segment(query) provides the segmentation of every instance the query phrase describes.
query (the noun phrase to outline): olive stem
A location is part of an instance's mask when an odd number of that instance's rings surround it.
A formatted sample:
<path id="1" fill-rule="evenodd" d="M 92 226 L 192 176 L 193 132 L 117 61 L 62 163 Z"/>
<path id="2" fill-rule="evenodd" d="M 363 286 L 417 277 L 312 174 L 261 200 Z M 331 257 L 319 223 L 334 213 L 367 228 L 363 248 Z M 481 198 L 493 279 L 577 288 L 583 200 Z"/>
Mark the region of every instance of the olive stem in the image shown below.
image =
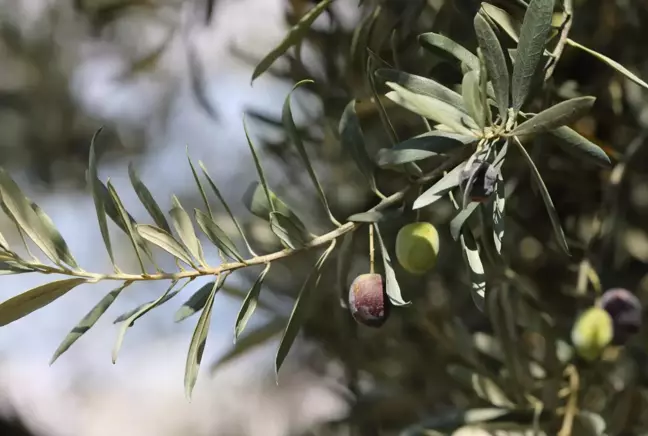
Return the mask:
<path id="1" fill-rule="evenodd" d="M 374 228 L 373 224 L 369 224 L 369 247 L 370 269 L 370 274 L 374 274 L 375 270 L 375 257 L 374 234 Z"/>

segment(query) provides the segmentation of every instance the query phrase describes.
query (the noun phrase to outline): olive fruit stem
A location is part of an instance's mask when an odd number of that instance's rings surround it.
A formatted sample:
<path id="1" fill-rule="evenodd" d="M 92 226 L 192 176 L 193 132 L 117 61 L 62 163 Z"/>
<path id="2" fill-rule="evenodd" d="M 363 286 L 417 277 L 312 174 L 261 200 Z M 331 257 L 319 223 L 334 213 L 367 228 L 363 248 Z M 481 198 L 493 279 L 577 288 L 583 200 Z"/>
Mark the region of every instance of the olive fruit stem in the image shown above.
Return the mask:
<path id="1" fill-rule="evenodd" d="M 375 255 L 374 232 L 374 226 L 372 222 L 370 225 L 369 223 L 369 247 L 370 269 L 370 273 L 373 274 L 375 273 Z"/>

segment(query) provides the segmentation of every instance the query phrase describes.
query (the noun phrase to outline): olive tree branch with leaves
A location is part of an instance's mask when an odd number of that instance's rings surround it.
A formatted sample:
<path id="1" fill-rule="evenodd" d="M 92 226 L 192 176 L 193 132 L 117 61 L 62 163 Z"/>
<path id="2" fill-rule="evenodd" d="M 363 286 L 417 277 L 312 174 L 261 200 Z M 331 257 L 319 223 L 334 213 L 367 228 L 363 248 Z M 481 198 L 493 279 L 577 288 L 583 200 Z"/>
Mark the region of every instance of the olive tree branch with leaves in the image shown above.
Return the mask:
<path id="1" fill-rule="evenodd" d="M 443 56 L 462 71 L 462 81 L 454 90 L 432 79 L 393 68 L 372 69 L 374 64 L 390 65 L 355 38 L 352 50 L 361 52 L 367 69 L 366 84 L 387 136 L 394 144 L 370 156 L 356 108 L 357 98 L 350 98 L 338 122 L 339 146 L 347 152 L 379 203 L 340 222 L 333 214 L 292 114 L 291 95 L 297 88 L 314 84 L 310 79 L 299 81 L 284 101 L 281 122 L 322 203 L 333 229 L 321 235 L 314 235 L 293 210 L 271 190 L 244 120 L 244 129 L 258 176 L 243 199 L 251 213 L 264 221 L 285 248 L 270 254 L 257 255 L 203 163 L 199 162 L 200 174 L 188 156 L 188 162 L 205 208 L 188 213 L 174 195 L 171 210 L 165 215 L 132 166 L 128 169 L 133 188 L 155 224 L 136 223 L 109 180 L 104 184 L 98 177 L 94 135 L 91 145 L 87 180 L 94 199 L 100 231 L 115 271 L 111 273 L 91 273 L 80 268 L 52 221 L 36 204 L 29 200 L 6 172 L 0 169 L 0 192 L 3 210 L 16 225 L 31 259 L 23 258 L 0 236 L 0 270 L 6 274 L 31 272 L 63 275 L 69 278 L 45 284 L 0 303 L 0 325 L 11 323 L 45 306 L 80 285 L 105 281 L 122 281 L 93 308 L 66 337 L 54 354 L 53 362 L 98 321 L 122 291 L 136 282 L 162 280 L 172 282 L 162 295 L 117 318 L 121 325 L 112 356 L 115 363 L 126 332 L 142 316 L 174 297 L 197 277 L 214 276 L 214 280 L 197 289 L 176 314 L 177 322 L 201 312 L 189 346 L 185 374 L 185 391 L 189 398 L 198 376 L 215 296 L 233 271 L 257 265 L 265 266 L 244 299 L 235 326 L 235 339 L 240 336 L 257 306 L 263 282 L 274 261 L 326 246 L 303 284 L 287 322 L 271 329 L 283 332 L 275 360 L 275 371 L 279 370 L 294 341 L 307 314 L 308 300 L 319 282 L 326 260 L 337 249 L 338 281 L 344 308 L 359 310 L 346 302 L 350 236 L 366 224 L 370 229 L 370 273 L 382 294 L 383 277 L 374 273 L 373 241 L 376 237 L 383 262 L 385 297 L 374 295 L 383 306 L 373 316 L 386 318 L 390 306 L 408 306 L 411 302 L 404 300 L 389 252 L 394 242 L 382 238 L 380 224 L 402 214 L 404 208 L 419 211 L 447 197 L 457 211 L 449 225 L 452 238 L 458 243 L 466 263 L 471 295 L 477 307 L 488 315 L 506 356 L 503 365 L 514 382 L 510 398 L 484 398 L 503 410 L 498 419 L 515 409 L 545 410 L 537 393 L 525 382 L 518 343 L 518 304 L 529 309 L 533 291 L 516 292 L 526 287 L 502 255 L 506 213 L 505 162 L 516 151 L 529 170 L 547 212 L 557 247 L 570 257 L 570 248 L 548 188 L 527 149 L 537 137 L 550 136 L 577 159 L 606 167 L 611 161 L 601 148 L 569 127 L 592 107 L 595 97 L 581 96 L 562 101 L 537 113 L 525 112 L 532 91 L 550 78 L 566 45 L 588 52 L 645 88 L 647 84 L 616 62 L 568 38 L 574 11 L 570 0 L 563 1 L 561 23 L 555 25 L 555 0 L 534 0 L 517 4 L 525 9 L 521 17 L 484 1 L 473 20 L 477 46 L 476 54 L 440 33 L 429 32 L 418 35 L 418 42 L 431 56 Z M 277 47 L 258 63 L 251 80 L 258 78 L 291 48 L 299 49 L 312 24 L 334 1 L 323 0 L 303 15 Z M 420 245 L 414 251 L 406 238 L 396 242 L 396 260 L 410 273 L 417 274 L 430 270 L 439 251 L 429 225 Z M 138 260 L 140 273 L 126 273 L 118 266 L 113 255 L 107 217 L 127 235 Z M 424 120 L 425 132 L 402 141 L 398 140 L 384 101 L 405 109 Z M 208 193 L 216 196 L 236 228 L 250 256 L 242 254 L 233 239 L 216 224 Z M 395 177 L 406 176 L 408 186 L 388 196 L 381 192 L 374 176 L 379 171 L 391 171 Z M 217 266 L 209 266 L 193 222 L 217 249 L 223 262 Z M 155 265 L 152 245 L 175 257 L 178 271 L 166 272 Z M 54 265 L 45 264 L 31 254 L 26 242 L 29 238 Z M 425 174 L 418 165 L 431 158 L 442 158 L 437 167 Z M 504 50 L 501 30 L 517 44 L 515 49 Z M 374 30 L 372 19 L 359 26 L 356 35 Z M 570 423 L 576 407 L 576 392 L 570 392 Z M 503 383 L 481 375 L 482 381 L 497 389 Z M 552 336 L 554 327 L 544 320 L 540 324 Z M 405 196 L 411 191 L 418 192 L 411 205 Z M 533 414 L 536 428 L 545 414 Z M 574 341 L 577 351 L 584 340 L 580 336 Z M 495 418 L 482 414 L 479 423 Z M 588 351 L 589 355 L 599 356 L 601 349 Z M 371 18 L 382 12 L 378 3 Z M 547 347 L 553 361 L 561 360 Z M 156 271 L 147 270 L 148 260 Z"/>

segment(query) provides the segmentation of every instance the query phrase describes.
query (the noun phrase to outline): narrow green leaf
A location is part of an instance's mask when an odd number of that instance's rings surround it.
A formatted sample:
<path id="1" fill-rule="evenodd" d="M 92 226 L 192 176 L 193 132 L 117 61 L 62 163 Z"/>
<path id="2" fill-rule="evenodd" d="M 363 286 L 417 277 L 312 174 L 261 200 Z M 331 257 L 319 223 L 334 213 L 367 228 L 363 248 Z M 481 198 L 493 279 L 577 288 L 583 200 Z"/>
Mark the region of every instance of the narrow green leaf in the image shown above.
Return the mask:
<path id="1" fill-rule="evenodd" d="M 296 249 L 303 246 L 311 239 L 305 229 L 292 222 L 289 217 L 283 215 L 279 212 L 271 212 L 270 217 L 270 226 L 273 233 L 288 247 L 292 249 Z"/>
<path id="2" fill-rule="evenodd" d="M 89 154 L 89 167 L 87 177 L 93 197 L 98 221 L 102 237 L 111 262 L 118 272 L 115 262 L 110 239 L 110 235 L 107 224 L 104 197 L 102 193 L 103 184 L 99 180 L 97 170 L 97 162 L 95 146 L 96 139 L 102 130 L 102 127 L 95 132 L 92 139 Z"/>
<path id="3" fill-rule="evenodd" d="M 245 244 L 247 248 L 251 255 L 255 256 L 256 255 L 249 243 L 242 228 L 232 212 L 217 186 L 209 174 L 203 163 L 199 160 L 199 165 L 211 188 L 225 209 L 229 216 L 235 225 Z"/>
<path id="4" fill-rule="evenodd" d="M 469 270 L 469 275 L 471 279 L 471 295 L 475 304 L 479 310 L 484 311 L 486 292 L 486 284 L 483 264 L 479 252 L 479 248 L 470 231 L 463 231 L 460 236 L 460 242 L 464 259 L 468 266 Z"/>
<path id="5" fill-rule="evenodd" d="M 265 177 L 262 165 L 248 132 L 247 125 L 244 116 L 243 121 L 244 132 L 253 158 L 253 160 L 256 168 L 260 183 L 263 189 L 267 199 L 267 202 L 271 210 L 273 211 L 275 210 L 275 206 L 270 194 L 270 192 L 267 181 Z"/>
<path id="6" fill-rule="evenodd" d="M 400 209 L 395 209 L 379 211 L 372 211 L 364 212 L 352 215 L 346 219 L 348 220 L 346 221 L 355 222 L 374 223 L 387 221 L 402 217 L 403 213 L 403 208 L 398 208 Z"/>
<path id="7" fill-rule="evenodd" d="M 249 320 L 252 316 L 257 306 L 260 293 L 265 277 L 269 271 L 272 263 L 268 263 L 259 275 L 250 289 L 245 298 L 239 311 L 235 325 L 234 343 L 236 343 L 240 335 L 245 328 Z"/>
<path id="8" fill-rule="evenodd" d="M 300 135 L 294 122 L 291 106 L 291 98 L 292 94 L 298 87 L 307 83 L 315 83 L 311 80 L 303 80 L 294 85 L 293 89 L 287 96 L 284 103 L 282 113 L 282 121 L 285 129 L 290 140 L 295 146 L 308 173 L 324 207 L 331 221 L 337 225 L 341 224 L 333 217 L 331 212 L 323 189 L 313 168 Z"/>
<path id="9" fill-rule="evenodd" d="M 373 193 L 377 190 L 375 182 L 373 164 L 367 152 L 365 144 L 363 132 L 356 112 L 355 106 L 356 102 L 353 99 L 345 108 L 339 123 L 339 132 L 342 148 L 348 152 L 354 160 L 359 170 L 367 180 Z"/>
<path id="10" fill-rule="evenodd" d="M 169 225 L 157 202 L 156 201 L 149 190 L 141 180 L 132 163 L 130 163 L 128 167 L 129 177 L 132 185 L 139 199 L 157 226 L 166 232 L 171 233 Z"/>
<path id="11" fill-rule="evenodd" d="M 386 97 L 403 107 L 417 114 L 442 124 L 461 134 L 471 136 L 476 136 L 473 130 L 477 131 L 478 127 L 472 119 L 465 113 L 442 101 L 423 95 L 413 93 L 395 83 L 388 82 L 386 83 L 393 91 L 387 93 Z"/>
<path id="12" fill-rule="evenodd" d="M 348 276 L 353 263 L 353 238 L 354 232 L 349 232 L 342 237 L 342 242 L 338 253 L 336 269 L 337 275 L 337 282 L 341 308 L 348 308 Z"/>
<path id="13" fill-rule="evenodd" d="M 493 125 L 493 118 L 491 108 L 491 102 L 490 98 L 495 99 L 495 93 L 491 82 L 489 80 L 486 62 L 482 50 L 478 48 L 477 51 L 480 63 L 480 67 L 478 77 L 479 81 L 478 82 L 479 96 L 480 106 L 484 113 L 485 124 L 489 126 Z"/>
<path id="14" fill-rule="evenodd" d="M 559 245 L 562 250 L 569 256 L 570 254 L 569 248 L 562 228 L 554 205 L 549 193 L 539 172 L 533 161 L 525 148 L 516 138 L 515 143 L 529 166 L 534 179 L 538 187 L 548 213 L 550 218 L 551 223 Z"/>
<path id="15" fill-rule="evenodd" d="M 138 233 L 146 240 L 164 250 L 176 258 L 182 261 L 191 267 L 196 268 L 191 256 L 188 252 L 171 234 L 160 228 L 151 225 L 139 224 L 136 227 Z"/>
<path id="16" fill-rule="evenodd" d="M 321 271 L 326 261 L 336 244 L 335 238 L 322 254 L 315 264 L 304 283 L 299 293 L 288 321 L 278 348 L 275 360 L 275 373 L 278 377 L 279 370 L 288 354 L 306 316 L 309 308 L 310 298 L 318 286 L 322 275 Z"/>
<path id="17" fill-rule="evenodd" d="M 460 181 L 459 177 L 465 163 L 461 163 L 449 172 L 442 178 L 420 195 L 414 202 L 412 208 L 414 210 L 422 208 L 431 204 L 440 199 L 451 190 L 458 186 Z"/>
<path id="18" fill-rule="evenodd" d="M 107 310 L 112 304 L 123 290 L 133 282 L 125 282 L 119 287 L 111 291 L 102 298 L 78 323 L 63 340 L 54 353 L 49 365 L 51 365 L 79 339 L 83 335 L 92 328 L 99 319 Z"/>
<path id="19" fill-rule="evenodd" d="M 197 173 L 189 155 L 187 146 L 187 158 L 194 180 L 197 186 L 202 199 L 208 212 L 209 217 L 213 218 L 213 214 L 208 200 L 202 184 Z"/>
<path id="20" fill-rule="evenodd" d="M 585 159 L 603 167 L 608 167 L 611 163 L 609 158 L 603 149 L 567 126 L 563 126 L 549 131 L 548 134 L 557 139 L 558 144 L 568 153 L 576 157 Z"/>
<path id="21" fill-rule="evenodd" d="M 323 11 L 326 10 L 333 0 L 323 0 L 302 17 L 298 23 L 293 26 L 283 40 L 269 53 L 258 63 L 252 75 L 252 82 L 263 73 L 280 57 L 291 47 L 301 42 L 306 33 L 308 32 L 312 24 Z"/>
<path id="22" fill-rule="evenodd" d="M 213 288 L 215 281 L 210 281 L 201 287 L 190 296 L 175 313 L 174 318 L 174 322 L 178 323 L 190 317 L 203 309 L 208 299 L 210 293 Z M 224 285 L 224 279 L 219 285 L 218 290 Z"/>
<path id="23" fill-rule="evenodd" d="M 384 267 L 386 292 L 392 304 L 396 306 L 408 306 L 412 302 L 403 300 L 400 287 L 398 283 L 392 262 L 380 232 L 378 225 L 374 223 L 373 225 L 375 229 L 381 252 Z"/>
<path id="24" fill-rule="evenodd" d="M 25 196 L 13 179 L 8 175 L 4 169 L 0 168 L 0 194 L 2 201 L 13 218 L 22 231 L 42 250 L 45 255 L 55 263 L 59 263 L 63 261 L 59 253 L 65 251 L 61 245 L 62 238 L 58 241 L 52 239 L 52 233 L 48 231 L 48 227 L 38 214 L 32 207 L 32 203 Z"/>
<path id="25" fill-rule="evenodd" d="M 156 307 L 164 302 L 166 297 L 177 284 L 178 280 L 173 280 L 171 284 L 162 295 L 152 302 L 139 306 L 137 310 L 133 313 L 122 323 L 118 333 L 117 338 L 112 351 L 112 362 L 115 364 L 124 339 L 125 335 L 129 328 L 133 326 L 134 322 Z M 183 285 L 181 289 L 192 281 L 190 280 Z"/>
<path id="26" fill-rule="evenodd" d="M 403 72 L 398 70 L 386 69 L 377 69 L 374 74 L 383 81 L 396 83 L 411 92 L 418 94 L 429 96 L 442 101 L 466 113 L 466 108 L 461 95 L 431 79 Z"/>
<path id="27" fill-rule="evenodd" d="M 31 201 L 31 206 L 34 211 L 40 220 L 44 231 L 53 243 L 59 258 L 64 262 L 77 270 L 79 267 L 76 261 L 72 255 L 66 242 L 60 233 L 56 228 L 55 225 L 49 216 L 35 203 Z"/>
<path id="28" fill-rule="evenodd" d="M 510 78 L 508 68 L 502 47 L 495 33 L 484 17 L 479 12 L 474 19 L 474 25 L 478 41 L 483 54 L 488 76 L 493 85 L 495 92 L 496 100 L 500 116 L 505 121 L 507 118 L 510 99 L 509 93 L 510 91 L 509 84 Z"/>
<path id="29" fill-rule="evenodd" d="M 5 326 L 33 312 L 46 306 L 61 297 L 74 288 L 79 285 L 86 282 L 86 279 L 80 278 L 70 278 L 51 282 L 37 287 L 15 296 L 0 303 L 0 326 Z"/>
<path id="30" fill-rule="evenodd" d="M 521 21 L 515 19 L 504 10 L 489 3 L 482 2 L 481 7 L 488 17 L 494 21 L 517 43 L 519 39 L 520 30 L 522 25 Z"/>
<path id="31" fill-rule="evenodd" d="M 173 206 L 169 213 L 171 217 L 173 227 L 174 227 L 184 245 L 196 260 L 197 259 L 203 267 L 206 265 L 201 244 L 196 236 L 194 228 L 189 216 L 175 195 L 173 197 Z"/>
<path id="32" fill-rule="evenodd" d="M 571 46 L 578 48 L 593 56 L 597 58 L 608 65 L 627 77 L 630 80 L 648 90 L 648 84 L 636 75 L 619 63 L 606 56 L 568 38 L 567 38 L 566 42 Z"/>
<path id="33" fill-rule="evenodd" d="M 257 347 L 262 345 L 283 331 L 286 324 L 285 320 L 281 318 L 275 318 L 268 323 L 254 329 L 249 333 L 238 339 L 234 347 L 222 356 L 212 365 L 211 370 L 212 373 L 226 364 Z"/>
<path id="34" fill-rule="evenodd" d="M 462 146 L 475 142 L 475 137 L 440 131 L 431 131 L 399 143 L 390 149 L 387 148 L 379 150 L 376 156 L 377 165 L 381 167 L 388 167 L 410 162 L 426 159 L 434 156 L 443 155 L 460 150 Z"/>
<path id="35" fill-rule="evenodd" d="M 139 305 L 138 306 L 119 316 L 112 323 L 115 324 L 125 321 L 138 312 L 154 303 L 154 307 L 158 307 L 167 302 L 177 295 L 191 280 L 188 280 L 182 287 L 178 289 L 168 293 L 161 299 L 155 299 Z"/>
<path id="36" fill-rule="evenodd" d="M 451 55 L 462 63 L 467 65 L 471 70 L 479 70 L 479 60 L 475 55 L 451 39 L 439 34 L 433 33 L 425 33 L 418 36 L 419 43 L 425 48 L 436 54 L 441 54 L 446 53 Z"/>
<path id="37" fill-rule="evenodd" d="M 261 185 L 255 181 L 250 184 L 243 197 L 243 202 L 249 211 L 254 215 L 269 222 L 271 212 L 273 211 L 269 204 L 266 196 Z M 285 216 L 290 217 L 291 221 L 303 227 L 305 227 L 297 215 L 278 197 L 270 190 L 269 194 L 275 210 Z"/>
<path id="38" fill-rule="evenodd" d="M 212 218 L 203 212 L 195 208 L 194 212 L 196 221 L 202 230 L 212 243 L 220 249 L 224 254 L 232 259 L 242 262 L 243 260 L 236 247 L 226 233 L 214 222 Z"/>
<path id="39" fill-rule="evenodd" d="M 506 141 L 502 147 L 495 160 L 494 165 L 499 169 L 498 174 L 498 178 L 496 183 L 494 200 L 491 205 L 492 211 L 493 235 L 493 239 L 497 252 L 501 253 L 502 242 L 505 229 L 505 204 L 506 200 L 505 185 L 501 171 L 508 149 L 508 141 Z"/>
<path id="40" fill-rule="evenodd" d="M 189 400 L 197 379 L 210 325 L 211 315 L 215 296 L 224 279 L 222 275 L 219 275 L 212 288 L 209 294 L 203 310 L 200 316 L 193 334 L 191 340 L 187 357 L 186 363 L 184 383 L 185 387 L 185 395 Z"/>
<path id="41" fill-rule="evenodd" d="M 534 135 L 540 133 L 546 132 L 573 122 L 581 118 L 591 108 L 595 101 L 595 97 L 585 96 L 570 99 L 557 104 L 541 112 L 514 128 L 509 135 L 514 136 Z"/>
<path id="42" fill-rule="evenodd" d="M 122 221 L 126 227 L 126 232 L 130 239 L 138 260 L 142 273 L 146 274 L 146 269 L 143 262 L 133 227 L 130 218 L 123 205 L 115 189 L 109 181 L 107 183 L 107 188 L 111 196 L 115 206 L 120 216 Z"/>
<path id="43" fill-rule="evenodd" d="M 465 208 L 461 209 L 457 215 L 451 220 L 450 225 L 450 229 L 451 235 L 456 242 L 459 238 L 460 234 L 464 224 L 467 220 L 477 208 L 481 204 L 478 202 L 470 202 Z"/>
<path id="44" fill-rule="evenodd" d="M 10 261 L 6 261 L 2 260 L 4 261 L 0 261 L 0 275 L 8 275 L 26 273 L 35 271 L 35 270 L 25 267 L 15 262 Z"/>
<path id="45" fill-rule="evenodd" d="M 512 105 L 515 115 L 521 108 L 529 93 L 533 77 L 544 52 L 547 38 L 551 28 L 554 5 L 554 0 L 531 0 L 525 14 L 524 20 L 521 28 L 516 58 L 513 69 L 512 84 Z"/>
<path id="46" fill-rule="evenodd" d="M 479 71 L 471 70 L 464 75 L 462 83 L 462 96 L 464 104 L 472 118 L 483 131 L 486 123 L 486 112 L 483 106 L 480 90 L 479 75 Z"/>

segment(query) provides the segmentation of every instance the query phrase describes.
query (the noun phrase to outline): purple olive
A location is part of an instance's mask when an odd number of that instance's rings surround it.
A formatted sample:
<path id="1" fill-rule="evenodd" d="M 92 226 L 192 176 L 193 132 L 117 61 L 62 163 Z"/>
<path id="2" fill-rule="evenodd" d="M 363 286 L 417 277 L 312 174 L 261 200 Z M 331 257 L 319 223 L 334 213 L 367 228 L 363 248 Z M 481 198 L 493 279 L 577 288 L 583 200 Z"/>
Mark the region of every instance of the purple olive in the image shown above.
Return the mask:
<path id="1" fill-rule="evenodd" d="M 484 202 L 492 195 L 495 190 L 497 179 L 498 179 L 499 171 L 494 165 L 482 160 L 476 159 L 469 165 L 465 165 L 460 174 L 460 185 L 463 192 L 468 191 L 468 197 L 474 202 Z"/>
<path id="2" fill-rule="evenodd" d="M 386 294 L 383 280 L 381 274 L 362 274 L 357 277 L 351 285 L 349 292 L 349 308 L 354 319 L 358 322 L 367 326 L 374 327 L 381 327 L 389 316 L 389 305 L 388 298 Z"/>
<path id="3" fill-rule="evenodd" d="M 640 330 L 642 322 L 642 305 L 638 298 L 628 290 L 621 288 L 614 288 L 606 291 L 603 295 L 600 301 L 600 306 L 609 313 L 613 321 L 615 335 L 612 343 L 618 345 L 625 343 L 629 338 Z"/>

